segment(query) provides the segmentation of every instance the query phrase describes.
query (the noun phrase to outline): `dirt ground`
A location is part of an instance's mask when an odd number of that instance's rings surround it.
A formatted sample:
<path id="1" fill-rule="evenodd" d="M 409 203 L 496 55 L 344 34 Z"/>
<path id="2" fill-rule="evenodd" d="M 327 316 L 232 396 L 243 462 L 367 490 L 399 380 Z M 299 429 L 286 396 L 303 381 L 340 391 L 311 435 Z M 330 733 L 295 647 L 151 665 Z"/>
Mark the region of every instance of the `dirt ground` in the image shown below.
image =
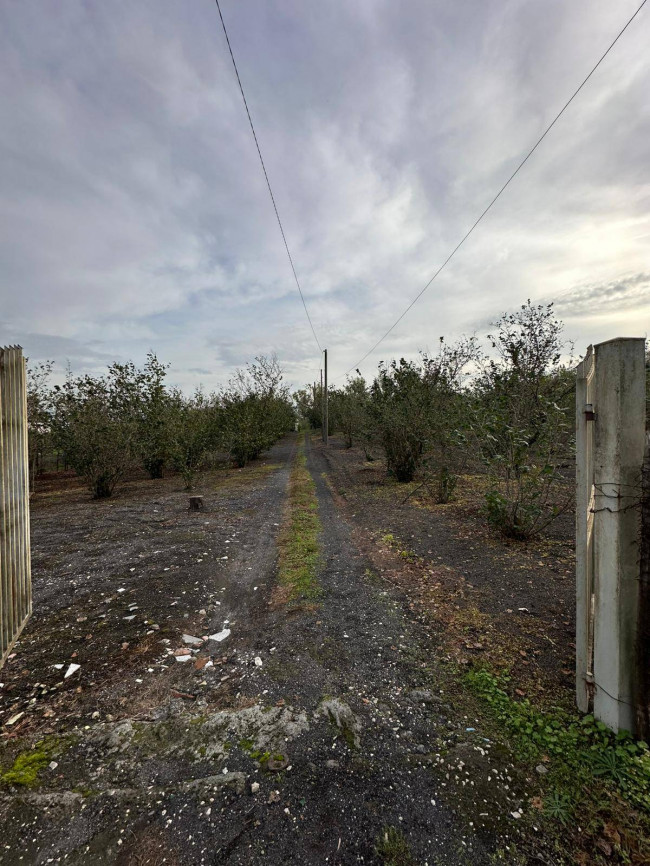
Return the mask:
<path id="1" fill-rule="evenodd" d="M 5 783 L 0 792 L 0 863 L 141 864 L 433 864 L 552 863 L 536 827 L 519 820 L 537 786 L 492 741 L 449 686 L 443 656 L 459 661 L 483 653 L 505 664 L 515 653 L 523 689 L 569 691 L 569 674 L 560 673 L 571 654 L 571 550 L 561 533 L 550 544 L 515 548 L 493 540 L 465 504 L 433 510 L 382 481 L 356 452 L 307 440 L 307 464 L 315 481 L 321 525 L 320 599 L 312 605 L 272 603 L 279 531 L 286 513 L 288 481 L 297 437 L 288 437 L 264 459 L 243 469 L 207 473 L 199 483 L 206 510 L 192 514 L 179 478 L 129 482 L 109 502 L 91 502 L 76 481 L 52 478 L 36 494 L 32 507 L 34 613 L 0 676 L 1 763 Z M 530 853 L 524 862 L 507 854 L 513 842 Z"/>
<path id="2" fill-rule="evenodd" d="M 546 694 L 553 704 L 574 705 L 575 578 L 574 511 L 569 508 L 538 539 L 525 543 L 505 539 L 489 529 L 482 511 L 482 486 L 486 481 L 480 476 L 462 476 L 451 503 L 437 506 L 430 490 L 419 482 L 404 486 L 387 477 L 382 461 L 368 462 L 360 448 L 346 449 L 335 439 L 324 453 L 331 481 L 347 516 L 357 529 L 357 539 L 365 548 L 377 567 L 408 593 L 414 609 L 425 612 L 436 622 L 445 652 L 461 662 L 488 660 L 493 669 L 507 668 L 520 687 L 543 701 Z M 398 561 L 386 556 L 389 550 L 400 554 Z"/>

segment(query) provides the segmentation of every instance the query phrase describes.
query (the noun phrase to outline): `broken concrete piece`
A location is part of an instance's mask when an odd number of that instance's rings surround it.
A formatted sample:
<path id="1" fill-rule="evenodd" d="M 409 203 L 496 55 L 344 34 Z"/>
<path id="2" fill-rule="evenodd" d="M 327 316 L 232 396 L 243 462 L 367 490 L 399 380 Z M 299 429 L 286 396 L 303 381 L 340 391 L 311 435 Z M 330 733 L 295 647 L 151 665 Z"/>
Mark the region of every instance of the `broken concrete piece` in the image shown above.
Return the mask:
<path id="1" fill-rule="evenodd" d="M 11 726 L 17 722 L 23 715 L 24 717 L 24 712 L 19 712 L 19 713 L 13 716 L 6 722 L 6 726 Z"/>

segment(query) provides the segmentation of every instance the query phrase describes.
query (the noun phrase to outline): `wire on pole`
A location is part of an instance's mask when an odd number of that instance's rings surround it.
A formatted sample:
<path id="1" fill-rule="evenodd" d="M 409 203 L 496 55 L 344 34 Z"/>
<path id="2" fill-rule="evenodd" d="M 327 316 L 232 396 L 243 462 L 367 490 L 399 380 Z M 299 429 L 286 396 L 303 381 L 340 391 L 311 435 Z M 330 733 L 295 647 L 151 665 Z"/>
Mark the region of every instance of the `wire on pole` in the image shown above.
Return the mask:
<path id="1" fill-rule="evenodd" d="M 341 375 L 347 375 L 361 364 L 387 337 L 402 320 L 419 299 L 427 290 L 484 218 L 527 162 L 557 122 L 587 83 L 646 4 L 647 0 L 644 0 L 631 16 L 592 68 L 522 160 L 504 183 L 490 202 L 435 272 L 431 278 L 379 340 L 367 351 L 364 356 Z"/>
<path id="2" fill-rule="evenodd" d="M 262 154 L 258 139 L 233 52 L 220 5 L 219 0 L 216 0 L 216 4 L 238 84 L 260 161 L 283 241 L 294 278 L 310 327 L 319 350 L 323 352 L 309 313 L 286 237 Z"/>

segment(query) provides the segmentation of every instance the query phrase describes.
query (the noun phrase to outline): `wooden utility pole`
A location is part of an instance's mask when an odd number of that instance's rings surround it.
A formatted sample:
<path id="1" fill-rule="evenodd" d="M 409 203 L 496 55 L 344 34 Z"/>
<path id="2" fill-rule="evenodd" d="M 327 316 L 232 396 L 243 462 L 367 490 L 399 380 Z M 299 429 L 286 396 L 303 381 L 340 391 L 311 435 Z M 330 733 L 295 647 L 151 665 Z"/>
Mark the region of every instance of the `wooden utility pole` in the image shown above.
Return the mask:
<path id="1" fill-rule="evenodd" d="M 323 404 L 323 440 L 326 446 L 328 443 L 328 354 L 327 349 L 323 349 L 324 357 L 324 381 Z"/>

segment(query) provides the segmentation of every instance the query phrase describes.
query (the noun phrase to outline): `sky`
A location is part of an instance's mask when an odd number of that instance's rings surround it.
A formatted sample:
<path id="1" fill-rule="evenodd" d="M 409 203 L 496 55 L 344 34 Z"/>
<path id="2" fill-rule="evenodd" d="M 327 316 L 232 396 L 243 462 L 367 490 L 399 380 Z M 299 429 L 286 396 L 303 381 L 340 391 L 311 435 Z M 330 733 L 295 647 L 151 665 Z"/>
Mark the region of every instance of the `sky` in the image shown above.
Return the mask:
<path id="1" fill-rule="evenodd" d="M 149 350 L 171 364 L 170 381 L 188 390 L 200 384 L 210 391 L 256 355 L 276 353 L 292 385 L 316 380 L 321 360 L 292 276 L 230 60 L 214 0 L 22 0 L 0 4 L 0 344 L 21 344 L 30 361 L 53 360 L 59 369 L 100 373 L 111 360 L 143 362 Z M 330 376 L 336 384 L 389 327 L 437 269 L 619 31 L 641 0 L 354 0 L 221 0 L 222 10 L 300 282 L 321 345 L 329 348 Z M 650 315 L 650 3 L 642 12 L 470 239 L 401 323 L 360 368 L 369 377 L 382 360 L 436 350 L 440 335 L 450 342 L 464 334 L 484 334 L 493 319 L 527 301 L 553 302 L 579 355 L 590 342 L 648 334 Z"/>

